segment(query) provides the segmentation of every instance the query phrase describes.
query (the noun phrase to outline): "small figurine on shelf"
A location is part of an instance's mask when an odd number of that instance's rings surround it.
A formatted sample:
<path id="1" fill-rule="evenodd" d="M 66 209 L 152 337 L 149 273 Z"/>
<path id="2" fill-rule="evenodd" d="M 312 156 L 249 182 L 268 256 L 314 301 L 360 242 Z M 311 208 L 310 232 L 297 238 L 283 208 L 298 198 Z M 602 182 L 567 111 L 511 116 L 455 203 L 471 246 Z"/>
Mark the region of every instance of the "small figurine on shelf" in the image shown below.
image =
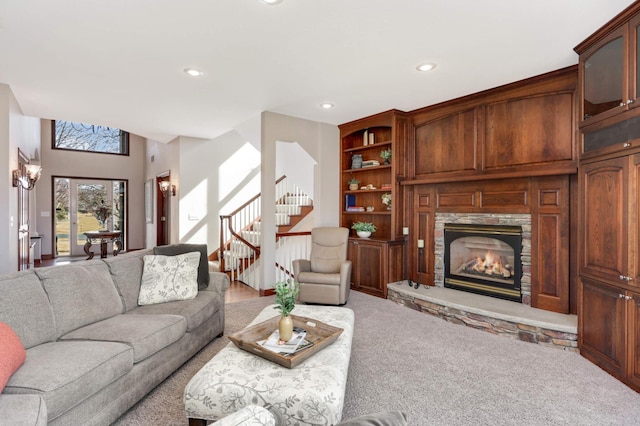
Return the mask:
<path id="1" fill-rule="evenodd" d="M 387 206 L 387 210 L 391 210 L 392 200 L 392 194 L 390 193 L 386 193 L 381 196 L 383 204 Z"/>
<path id="2" fill-rule="evenodd" d="M 383 158 L 384 162 L 384 164 L 389 164 L 390 162 L 391 157 L 392 153 L 391 149 L 386 149 L 381 152 L 380 157 Z"/>

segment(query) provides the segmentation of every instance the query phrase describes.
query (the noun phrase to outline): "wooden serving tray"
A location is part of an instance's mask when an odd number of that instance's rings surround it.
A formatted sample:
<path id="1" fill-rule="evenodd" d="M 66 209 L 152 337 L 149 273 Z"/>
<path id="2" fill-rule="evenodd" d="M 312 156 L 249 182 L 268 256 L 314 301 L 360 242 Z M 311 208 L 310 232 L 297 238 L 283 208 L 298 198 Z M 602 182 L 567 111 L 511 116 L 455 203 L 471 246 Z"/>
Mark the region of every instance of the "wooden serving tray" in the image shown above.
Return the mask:
<path id="1" fill-rule="evenodd" d="M 273 352 L 260 346 L 256 341 L 267 339 L 278 326 L 280 315 L 227 336 L 237 347 L 241 349 L 276 363 L 287 368 L 293 368 L 335 341 L 344 329 L 335 327 L 311 318 L 291 315 L 294 327 L 300 327 L 306 330 L 306 340 L 313 342 L 312 346 L 290 355 L 285 355 Z"/>

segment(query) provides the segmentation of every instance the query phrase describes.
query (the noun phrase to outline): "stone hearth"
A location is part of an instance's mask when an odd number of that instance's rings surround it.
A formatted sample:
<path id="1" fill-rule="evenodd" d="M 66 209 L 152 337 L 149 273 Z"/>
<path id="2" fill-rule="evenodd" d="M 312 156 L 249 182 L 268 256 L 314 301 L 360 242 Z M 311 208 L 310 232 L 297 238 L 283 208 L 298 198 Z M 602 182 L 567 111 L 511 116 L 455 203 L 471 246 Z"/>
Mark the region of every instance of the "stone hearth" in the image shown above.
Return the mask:
<path id="1" fill-rule="evenodd" d="M 406 281 L 387 284 L 388 299 L 412 309 L 439 317 L 447 321 L 471 327 L 494 334 L 551 347 L 577 352 L 577 316 L 557 313 L 538 309 L 518 303 L 441 287 L 427 287 L 423 285 L 416 289 L 408 285 Z"/>

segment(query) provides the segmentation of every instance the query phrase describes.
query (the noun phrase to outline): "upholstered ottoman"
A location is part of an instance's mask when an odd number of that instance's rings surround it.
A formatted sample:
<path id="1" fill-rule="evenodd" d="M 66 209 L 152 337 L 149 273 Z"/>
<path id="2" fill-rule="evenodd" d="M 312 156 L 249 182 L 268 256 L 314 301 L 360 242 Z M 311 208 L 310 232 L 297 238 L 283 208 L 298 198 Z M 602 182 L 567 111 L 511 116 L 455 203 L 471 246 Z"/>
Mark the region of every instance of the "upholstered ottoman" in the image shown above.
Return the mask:
<path id="1" fill-rule="evenodd" d="M 249 405 L 258 405 L 264 407 L 274 415 L 277 425 L 305 424 L 324 425 L 335 425 L 341 421 L 354 325 L 354 315 L 351 309 L 340 307 L 297 305 L 293 311 L 294 315 L 312 318 L 344 330 L 334 343 L 323 349 L 292 369 L 287 368 L 237 348 L 232 342 L 218 353 L 193 377 L 185 388 L 184 397 L 185 413 L 191 424 L 204 424 L 203 420 L 218 420 Z M 280 314 L 272 305 L 265 308 L 250 325 L 257 324 Z"/>

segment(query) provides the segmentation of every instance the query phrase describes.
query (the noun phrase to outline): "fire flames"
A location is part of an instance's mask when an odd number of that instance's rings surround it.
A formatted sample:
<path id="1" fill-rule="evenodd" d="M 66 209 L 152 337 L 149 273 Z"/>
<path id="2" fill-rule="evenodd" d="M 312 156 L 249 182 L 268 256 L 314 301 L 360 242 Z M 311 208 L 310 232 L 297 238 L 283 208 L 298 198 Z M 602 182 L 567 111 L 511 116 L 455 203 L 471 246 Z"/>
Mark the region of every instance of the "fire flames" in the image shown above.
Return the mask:
<path id="1" fill-rule="evenodd" d="M 487 252 L 483 258 L 479 256 L 464 262 L 459 271 L 470 273 L 479 274 L 506 279 L 510 278 L 513 274 L 513 266 L 507 263 L 505 257 L 501 256 L 495 256 L 492 252 Z"/>

